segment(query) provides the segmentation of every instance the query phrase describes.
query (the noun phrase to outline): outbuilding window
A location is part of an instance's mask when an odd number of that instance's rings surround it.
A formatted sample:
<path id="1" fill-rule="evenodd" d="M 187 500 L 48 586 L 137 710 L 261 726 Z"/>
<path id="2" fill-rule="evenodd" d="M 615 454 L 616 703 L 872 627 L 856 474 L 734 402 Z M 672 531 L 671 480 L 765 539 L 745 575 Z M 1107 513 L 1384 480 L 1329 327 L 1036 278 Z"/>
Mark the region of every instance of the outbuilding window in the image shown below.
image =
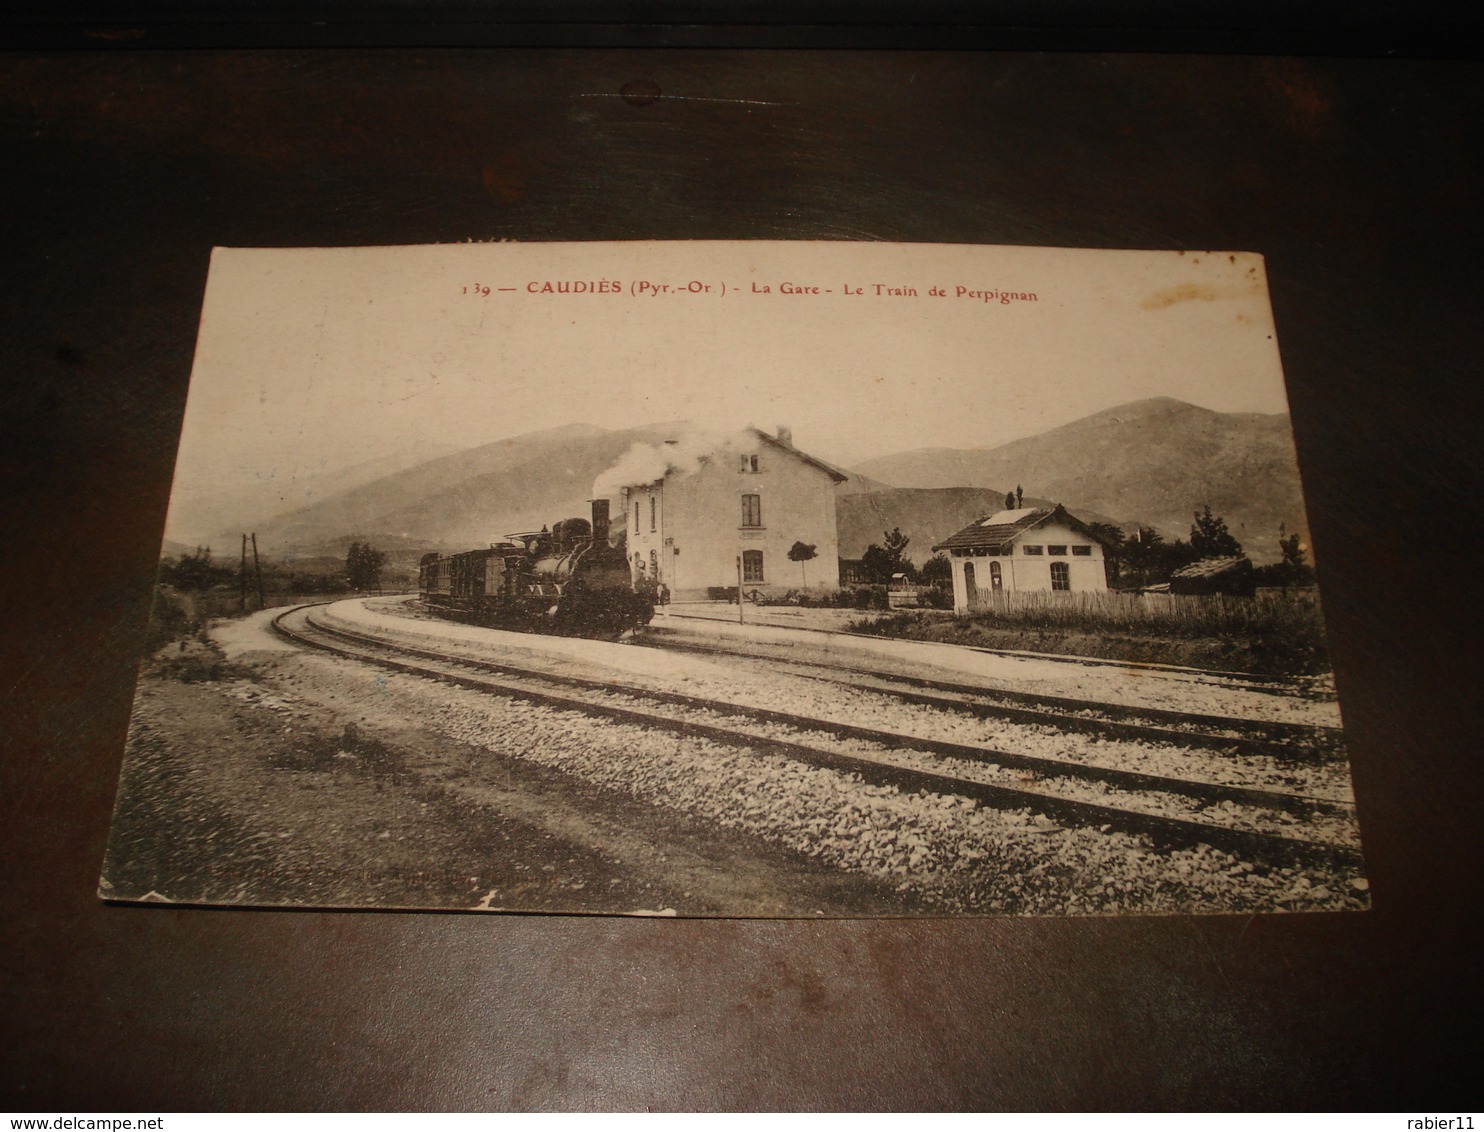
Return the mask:
<path id="1" fill-rule="evenodd" d="M 743 582 L 764 583 L 763 552 L 759 550 L 748 550 L 743 552 Z"/>
<path id="2" fill-rule="evenodd" d="M 1071 549 L 1073 556 L 1086 556 L 1090 557 L 1092 553 L 1092 547 L 1089 545 L 1074 545 Z"/>
<path id="3" fill-rule="evenodd" d="M 1052 556 L 1067 556 L 1067 545 L 1051 545 L 1047 547 L 1048 554 Z"/>
<path id="4" fill-rule="evenodd" d="M 996 592 L 1002 591 L 1003 583 L 1001 564 L 993 561 L 990 564 L 990 573 L 991 589 Z"/>
<path id="5" fill-rule="evenodd" d="M 1022 549 L 1025 555 L 1034 556 L 1039 556 L 1043 554 L 1044 547 L 1040 545 L 1024 545 Z"/>
<path id="6" fill-rule="evenodd" d="M 756 494 L 745 494 L 741 496 L 742 506 L 742 513 L 741 526 L 754 528 L 762 526 L 761 515 L 761 496 Z"/>
<path id="7" fill-rule="evenodd" d="M 1069 565 L 1065 561 L 1051 564 L 1051 582 L 1053 591 L 1070 591 Z"/>

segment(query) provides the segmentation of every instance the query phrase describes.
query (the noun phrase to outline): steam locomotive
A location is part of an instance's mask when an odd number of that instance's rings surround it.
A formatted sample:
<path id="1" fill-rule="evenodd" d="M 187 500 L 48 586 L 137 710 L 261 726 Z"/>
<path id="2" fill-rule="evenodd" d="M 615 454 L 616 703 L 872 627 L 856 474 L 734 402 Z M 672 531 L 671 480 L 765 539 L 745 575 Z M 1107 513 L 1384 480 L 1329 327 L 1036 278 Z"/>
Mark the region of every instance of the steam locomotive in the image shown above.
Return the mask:
<path id="1" fill-rule="evenodd" d="M 419 562 L 419 588 L 423 602 L 439 612 L 484 624 L 558 634 L 614 637 L 649 623 L 654 611 L 654 595 L 634 588 L 624 547 L 609 546 L 609 500 L 599 499 L 592 502 L 592 521 L 570 517 L 538 532 L 512 534 L 489 547 L 450 555 L 425 554 Z"/>

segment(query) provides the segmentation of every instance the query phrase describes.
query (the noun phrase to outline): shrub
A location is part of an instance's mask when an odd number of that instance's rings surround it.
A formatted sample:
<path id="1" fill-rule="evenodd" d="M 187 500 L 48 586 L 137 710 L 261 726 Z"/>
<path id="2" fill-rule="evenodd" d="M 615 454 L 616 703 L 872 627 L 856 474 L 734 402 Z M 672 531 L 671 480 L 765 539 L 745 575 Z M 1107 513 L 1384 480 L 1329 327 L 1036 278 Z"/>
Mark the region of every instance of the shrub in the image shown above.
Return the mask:
<path id="1" fill-rule="evenodd" d="M 953 608 L 954 604 L 953 594 L 951 589 L 935 585 L 919 590 L 918 597 L 919 603 L 924 607 L 936 610 L 949 610 Z"/>
<path id="2" fill-rule="evenodd" d="M 173 651 L 169 646 L 157 655 L 152 666 L 154 674 L 165 679 L 174 679 L 186 683 L 212 682 L 217 680 L 251 678 L 249 670 L 228 661 L 216 645 L 198 640 L 181 640 Z"/>
<path id="3" fill-rule="evenodd" d="M 1103 655 L 1125 651 L 1135 660 L 1151 641 L 1202 642 L 1231 656 L 1230 665 L 1245 671 L 1313 674 L 1323 670 L 1327 660 L 1322 617 L 1314 591 L 1264 592 L 1254 597 L 1141 595 L 1106 592 L 1078 594 L 1024 593 L 979 596 L 983 607 L 948 622 L 931 612 L 901 611 L 889 617 L 852 622 L 851 629 L 887 636 L 988 643 L 995 633 L 1041 633 L 1061 638 L 1081 635 L 1100 639 Z"/>
<path id="4" fill-rule="evenodd" d="M 337 575 L 323 574 L 296 574 L 291 577 L 288 587 L 289 592 L 296 595 L 313 594 L 332 594 L 348 592 L 349 587 L 345 578 Z"/>

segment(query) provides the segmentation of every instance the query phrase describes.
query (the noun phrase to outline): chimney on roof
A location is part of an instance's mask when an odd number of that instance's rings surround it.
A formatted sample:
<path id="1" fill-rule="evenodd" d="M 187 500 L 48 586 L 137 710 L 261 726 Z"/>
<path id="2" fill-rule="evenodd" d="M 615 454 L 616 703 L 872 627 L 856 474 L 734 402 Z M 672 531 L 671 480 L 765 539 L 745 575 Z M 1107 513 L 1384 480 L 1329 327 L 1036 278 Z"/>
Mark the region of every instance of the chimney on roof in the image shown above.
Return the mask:
<path id="1" fill-rule="evenodd" d="M 792 444 L 792 431 L 790 427 L 782 425 L 776 427 L 776 438 L 780 443 L 791 446 Z"/>

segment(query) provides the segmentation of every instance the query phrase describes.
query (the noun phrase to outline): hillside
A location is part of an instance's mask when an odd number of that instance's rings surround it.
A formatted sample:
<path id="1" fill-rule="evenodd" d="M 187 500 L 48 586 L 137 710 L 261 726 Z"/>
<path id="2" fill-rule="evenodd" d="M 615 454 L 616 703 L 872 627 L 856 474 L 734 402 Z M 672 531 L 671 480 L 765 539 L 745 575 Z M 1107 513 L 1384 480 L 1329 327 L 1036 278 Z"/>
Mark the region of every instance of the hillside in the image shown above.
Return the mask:
<path id="1" fill-rule="evenodd" d="M 1220 413 L 1168 398 L 1157 398 L 1116 407 L 1034 436 L 989 449 L 923 449 L 865 461 L 857 469 L 869 477 L 906 487 L 978 487 L 1008 489 L 1022 484 L 1028 496 L 1062 502 L 1078 516 L 1112 515 L 1125 524 L 1142 523 L 1160 530 L 1167 538 L 1188 537 L 1192 512 L 1208 502 L 1256 562 L 1276 560 L 1279 523 L 1308 537 L 1288 415 Z"/>
<path id="2" fill-rule="evenodd" d="M 289 481 L 268 480 L 244 486 L 172 498 L 166 525 L 166 537 L 174 543 L 223 545 L 219 539 L 226 532 L 237 538 L 241 531 L 259 530 L 275 517 L 319 502 L 458 450 L 450 445 L 436 450 L 408 449 L 343 467 L 306 474 Z"/>
<path id="3" fill-rule="evenodd" d="M 1003 507 L 1004 492 L 980 487 L 948 487 L 944 488 L 890 488 L 869 492 L 837 495 L 837 527 L 841 558 L 859 559 L 871 543 L 882 544 L 885 532 L 898 528 L 912 539 L 906 555 L 919 566 L 931 558 L 931 546 L 974 520 Z"/>
<path id="4" fill-rule="evenodd" d="M 845 482 L 836 485 L 835 490 L 837 497 L 856 495 L 890 490 L 894 490 L 890 484 L 872 479 L 850 469 L 844 467 L 837 469 L 849 476 Z"/>
<path id="5" fill-rule="evenodd" d="M 586 425 L 576 425 L 525 434 L 432 460 L 341 493 L 322 502 L 287 513 L 258 528 L 260 548 L 278 557 L 316 554 L 354 535 L 376 543 L 415 542 L 426 547 L 461 548 L 486 544 L 510 532 L 539 528 L 569 516 L 587 516 L 594 479 L 637 443 L 661 440 L 671 426 L 612 431 Z"/>

